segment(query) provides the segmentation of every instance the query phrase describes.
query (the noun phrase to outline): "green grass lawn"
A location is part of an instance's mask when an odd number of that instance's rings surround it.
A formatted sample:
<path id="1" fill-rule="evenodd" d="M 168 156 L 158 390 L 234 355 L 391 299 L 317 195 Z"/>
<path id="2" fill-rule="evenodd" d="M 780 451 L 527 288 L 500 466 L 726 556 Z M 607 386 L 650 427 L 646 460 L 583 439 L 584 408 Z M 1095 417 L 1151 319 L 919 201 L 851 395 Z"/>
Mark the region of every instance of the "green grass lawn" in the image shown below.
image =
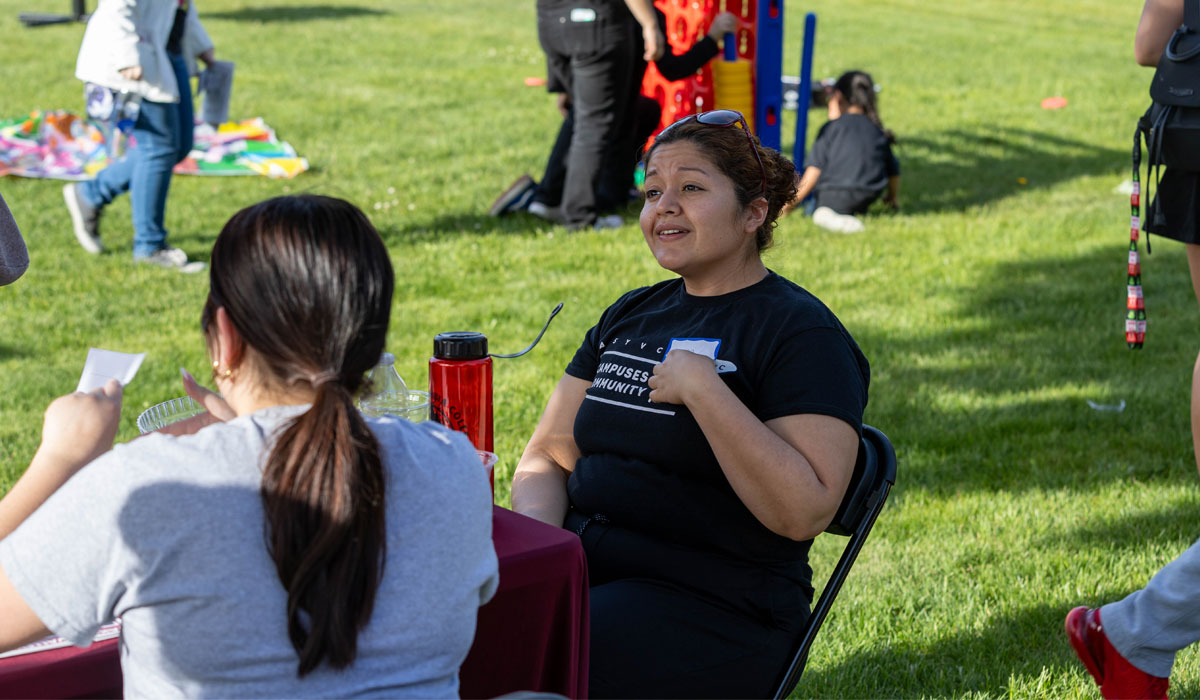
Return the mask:
<path id="1" fill-rule="evenodd" d="M 899 483 L 818 641 L 796 695 L 804 697 L 1099 697 L 1062 635 L 1062 618 L 1073 605 L 1109 602 L 1135 589 L 1197 537 L 1200 502 L 1188 424 L 1188 400 L 1199 316 L 1181 246 L 1159 239 L 1143 267 L 1150 329 L 1145 350 L 1130 353 L 1122 338 L 1128 198 L 1112 191 L 1128 175 L 1132 127 L 1147 105 L 1150 72 L 1133 64 L 1132 41 L 1141 3 L 1112 0 L 891 0 L 820 0 L 787 5 L 785 74 L 797 73 L 804 11 L 819 13 L 815 78 L 865 68 L 883 87 L 880 112 L 899 139 L 902 214 L 871 216 L 862 236 L 829 235 L 799 216 L 782 221 L 767 265 L 821 297 L 841 318 L 871 361 L 873 378 L 866 420 L 891 436 L 899 455 Z M 485 216 L 489 201 L 523 170 L 539 174 L 559 120 L 550 97 L 522 81 L 545 72 L 535 33 L 534 1 L 323 0 L 313 4 L 275 0 L 204 0 L 198 7 L 221 57 L 238 62 L 232 112 L 239 117 L 262 116 L 313 165 L 296 180 L 175 178 L 167 213 L 172 242 L 203 260 L 225 219 L 248 203 L 286 192 L 322 192 L 350 199 L 371 215 L 391 250 L 399 284 L 388 345 L 409 384 L 424 385 L 433 335 L 445 330 L 483 330 L 498 353 L 523 348 L 558 300 L 566 306 L 534 353 L 495 367 L 497 498 L 507 504 L 510 474 L 566 362 L 600 312 L 623 291 L 667 277 L 647 254 L 635 223 L 611 231 L 571 234 L 523 216 L 498 220 Z M 149 353 L 137 380 L 127 388 L 121 440 L 132 438 L 140 410 L 181 393 L 178 369 L 208 377 L 198 319 L 207 279 L 130 265 L 129 201 L 119 200 L 104 217 L 105 256 L 86 256 L 73 240 L 57 182 L 5 178 L 0 188 L 27 236 L 33 267 L 19 283 L 0 292 L 0 492 L 17 479 L 38 444 L 41 413 L 51 398 L 74 389 L 88 346 Z M 72 76 L 82 25 L 24 29 L 17 12 L 48 9 L 35 0 L 0 0 L 0 118 L 39 108 L 81 109 L 81 86 Z M 1200 656 L 1181 653 L 1172 682 L 1175 697 L 1200 697 Z M 822 581 L 844 541 L 823 536 L 814 547 L 814 565 Z M 1056 94 L 1070 99 L 1065 110 L 1042 111 L 1040 101 Z M 1094 411 L 1087 400 L 1128 406 L 1120 413 Z M 784 124 L 784 150 L 791 153 L 794 114 Z M 813 111 L 809 138 L 825 118 Z"/>

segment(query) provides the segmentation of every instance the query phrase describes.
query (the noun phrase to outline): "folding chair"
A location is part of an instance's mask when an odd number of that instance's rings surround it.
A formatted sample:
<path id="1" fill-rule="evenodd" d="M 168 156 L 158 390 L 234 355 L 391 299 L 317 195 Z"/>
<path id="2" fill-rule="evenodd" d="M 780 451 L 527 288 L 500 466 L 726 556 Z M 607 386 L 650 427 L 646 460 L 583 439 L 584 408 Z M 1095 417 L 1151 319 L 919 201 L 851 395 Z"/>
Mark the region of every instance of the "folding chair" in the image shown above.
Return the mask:
<path id="1" fill-rule="evenodd" d="M 825 532 L 849 537 L 846 547 L 823 590 L 809 619 L 794 657 L 775 694 L 777 700 L 784 698 L 794 689 L 804 669 L 811 646 L 845 579 L 886 500 L 888 494 L 896 479 L 897 461 L 894 449 L 887 437 L 879 429 L 863 424 L 863 435 L 852 479 L 837 513 Z"/>

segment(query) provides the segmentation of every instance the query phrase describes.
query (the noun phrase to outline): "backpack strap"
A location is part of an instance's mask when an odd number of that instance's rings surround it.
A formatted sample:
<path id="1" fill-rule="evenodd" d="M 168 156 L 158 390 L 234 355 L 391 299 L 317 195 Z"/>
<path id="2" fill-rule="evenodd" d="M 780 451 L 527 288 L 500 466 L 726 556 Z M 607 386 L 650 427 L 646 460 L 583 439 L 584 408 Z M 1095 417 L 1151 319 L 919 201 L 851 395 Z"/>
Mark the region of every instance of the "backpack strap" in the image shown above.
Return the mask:
<path id="1" fill-rule="evenodd" d="M 1200 0 L 1185 0 L 1184 5 L 1184 16 L 1183 25 L 1194 32 L 1200 32 Z"/>

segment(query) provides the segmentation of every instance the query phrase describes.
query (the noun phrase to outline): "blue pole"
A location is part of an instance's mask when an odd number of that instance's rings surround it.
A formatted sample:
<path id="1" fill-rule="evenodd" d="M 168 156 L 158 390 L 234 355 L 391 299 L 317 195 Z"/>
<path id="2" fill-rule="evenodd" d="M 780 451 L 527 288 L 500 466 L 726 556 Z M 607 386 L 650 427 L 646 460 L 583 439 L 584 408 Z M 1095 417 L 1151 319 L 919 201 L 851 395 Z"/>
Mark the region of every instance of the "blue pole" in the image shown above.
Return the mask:
<path id="1" fill-rule="evenodd" d="M 784 0 L 759 0 L 758 9 L 754 72 L 755 92 L 754 106 L 755 118 L 754 130 L 763 145 L 777 150 L 781 149 L 781 115 L 783 99 L 782 92 Z"/>
<path id="2" fill-rule="evenodd" d="M 806 145 L 809 109 L 811 105 L 812 81 L 812 62 L 815 39 L 817 18 L 815 13 L 810 12 L 805 15 L 805 27 L 799 78 L 797 113 L 797 120 L 794 144 L 793 160 L 798 171 L 803 171 L 806 154 Z"/>

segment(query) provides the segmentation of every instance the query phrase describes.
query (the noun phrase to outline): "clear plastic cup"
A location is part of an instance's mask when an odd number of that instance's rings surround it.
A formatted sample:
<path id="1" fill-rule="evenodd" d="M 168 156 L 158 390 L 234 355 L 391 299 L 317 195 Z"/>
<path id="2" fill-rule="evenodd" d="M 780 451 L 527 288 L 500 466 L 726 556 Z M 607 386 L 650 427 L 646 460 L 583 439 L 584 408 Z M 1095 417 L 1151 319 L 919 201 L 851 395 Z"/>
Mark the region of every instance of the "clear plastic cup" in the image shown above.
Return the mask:
<path id="1" fill-rule="evenodd" d="M 136 422 L 139 431 L 143 434 L 157 430 L 167 425 L 186 419 L 204 412 L 204 408 L 189 397 L 185 396 L 166 401 L 151 407 L 144 411 L 138 418 Z"/>
<path id="2" fill-rule="evenodd" d="M 404 391 L 388 391 L 376 393 L 363 398 L 359 403 L 360 410 L 366 415 L 373 416 L 393 415 L 414 422 L 420 422 L 428 420 L 430 403 L 428 391 L 410 390 Z"/>
<path id="3" fill-rule="evenodd" d="M 498 460 L 498 455 L 492 452 L 481 450 L 476 451 L 483 465 L 487 472 L 492 491 L 494 501 L 494 468 Z"/>

